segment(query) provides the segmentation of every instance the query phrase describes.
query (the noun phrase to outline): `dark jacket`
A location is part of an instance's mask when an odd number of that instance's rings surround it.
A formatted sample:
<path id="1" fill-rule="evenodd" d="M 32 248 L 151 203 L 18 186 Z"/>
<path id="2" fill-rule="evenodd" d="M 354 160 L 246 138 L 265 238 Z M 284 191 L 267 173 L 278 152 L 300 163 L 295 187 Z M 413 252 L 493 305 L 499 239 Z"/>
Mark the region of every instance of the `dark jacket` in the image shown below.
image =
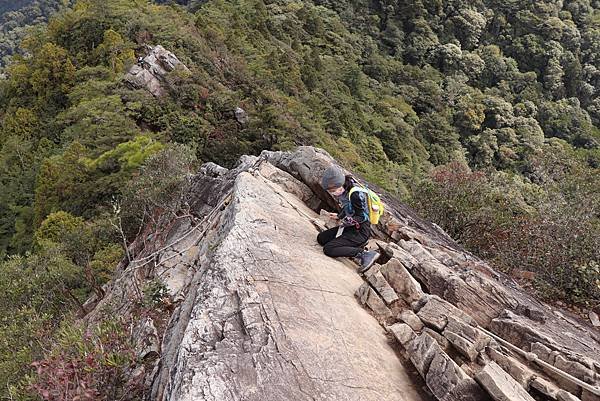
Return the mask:
<path id="1" fill-rule="evenodd" d="M 347 176 L 344 186 L 344 191 L 337 199 L 341 206 L 341 210 L 338 214 L 338 218 L 341 220 L 345 217 L 351 217 L 362 226 L 363 225 L 370 225 L 367 196 L 364 192 L 358 191 L 353 192 L 350 199 L 348 195 L 353 187 L 357 185 L 357 183 L 351 176 Z"/>

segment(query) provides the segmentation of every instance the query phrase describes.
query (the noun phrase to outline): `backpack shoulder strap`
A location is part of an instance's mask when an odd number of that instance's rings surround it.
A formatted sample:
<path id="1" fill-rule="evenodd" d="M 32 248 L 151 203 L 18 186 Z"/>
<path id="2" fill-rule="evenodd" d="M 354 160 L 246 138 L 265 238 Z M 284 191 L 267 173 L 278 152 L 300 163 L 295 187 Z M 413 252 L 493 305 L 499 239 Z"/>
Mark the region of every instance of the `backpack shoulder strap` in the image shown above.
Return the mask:
<path id="1" fill-rule="evenodd" d="M 354 188 L 353 186 L 349 192 L 349 199 L 353 193 L 358 191 L 359 192 L 369 193 L 368 189 L 362 187 L 356 186 L 354 186 Z"/>

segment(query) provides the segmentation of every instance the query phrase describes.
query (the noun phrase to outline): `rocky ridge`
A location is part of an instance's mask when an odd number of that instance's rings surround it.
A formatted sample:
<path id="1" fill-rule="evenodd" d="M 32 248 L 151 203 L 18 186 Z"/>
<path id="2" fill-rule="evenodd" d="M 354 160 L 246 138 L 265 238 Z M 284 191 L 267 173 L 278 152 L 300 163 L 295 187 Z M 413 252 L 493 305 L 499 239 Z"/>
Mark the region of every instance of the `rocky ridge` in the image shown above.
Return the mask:
<path id="1" fill-rule="evenodd" d="M 419 218 L 415 213 L 386 194 L 381 194 L 387 209 L 369 246 L 380 249 L 385 256 L 361 278 L 350 261 L 325 257 L 315 240 L 317 232 L 332 223 L 316 214 L 319 210 L 335 208 L 334 202 L 319 184 L 320 173 L 334 161 L 325 151 L 303 146 L 292 152 L 264 152 L 258 157 L 243 156 L 234 170 L 207 163 L 190 182 L 188 200 L 194 219 L 166 220 L 157 233 L 144 233 L 129 247 L 133 260 L 123 260 L 103 299 L 90 299 L 88 321 L 101 320 L 106 313 L 136 317 L 143 284 L 159 279 L 169 291 L 168 303 L 161 310 L 136 321 L 132 336 L 138 345 L 140 364 L 131 373 L 131 381 L 147 388 L 146 399 L 156 400 L 459 400 L 600 400 L 600 337 L 594 328 L 534 299 L 508 278 L 464 250 L 436 226 Z"/>
<path id="2" fill-rule="evenodd" d="M 161 96 L 165 94 L 165 86 L 167 74 L 178 69 L 189 72 L 189 69 L 171 52 L 159 45 L 146 47 L 147 54 L 137 60 L 137 63 L 131 66 L 129 70 L 125 75 L 123 79 L 125 83 L 134 88 L 146 90 L 156 97 Z"/>

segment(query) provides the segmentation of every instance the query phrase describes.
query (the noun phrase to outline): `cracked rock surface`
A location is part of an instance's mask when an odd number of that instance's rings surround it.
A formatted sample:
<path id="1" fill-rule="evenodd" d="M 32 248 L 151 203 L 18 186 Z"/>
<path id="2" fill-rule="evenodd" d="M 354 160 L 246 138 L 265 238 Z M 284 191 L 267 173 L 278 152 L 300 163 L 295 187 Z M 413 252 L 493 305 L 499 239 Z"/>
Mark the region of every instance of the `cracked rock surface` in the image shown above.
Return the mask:
<path id="1" fill-rule="evenodd" d="M 191 218 L 174 220 L 164 215 L 156 230 L 139 236 L 129 248 L 133 261 L 122 260 L 102 299 L 88 300 L 88 322 L 101 320 L 104 312 L 137 318 L 145 284 L 158 279 L 168 290 L 168 303 L 140 321 L 132 332 L 146 362 L 134 371 L 145 379 L 145 400 L 170 401 L 212 400 L 269 401 L 292 400 L 443 400 L 481 401 L 515 399 L 600 401 L 600 344 L 597 329 L 536 300 L 513 282 L 455 243 L 447 234 L 383 192 L 386 212 L 374 230 L 377 238 L 370 245 L 381 250 L 383 257 L 362 277 L 356 273 L 356 265 L 343 258 L 327 258 L 316 241 L 317 231 L 332 223 L 318 217 L 322 209 L 334 210 L 332 199 L 319 185 L 322 172 L 334 161 L 324 150 L 302 146 L 293 152 L 264 152 L 259 156 L 243 156 L 232 171 L 208 162 L 190 182 L 187 198 Z"/>
<path id="2" fill-rule="evenodd" d="M 293 209 L 292 204 L 308 215 L 315 214 L 300 201 L 274 184 L 272 189 L 260 178 L 245 172 L 237 176 L 230 205 L 222 216 L 217 248 L 193 279 L 186 301 L 190 306 L 186 316 L 180 316 L 177 323 L 184 336 L 173 345 L 167 340 L 164 347 L 173 349 L 172 362 L 161 367 L 161 379 L 156 382 L 155 398 L 163 400 L 421 400 L 376 319 L 357 305 L 353 293 L 362 280 L 351 268 L 337 260 L 326 257 L 314 240 L 317 231 L 310 221 Z"/>

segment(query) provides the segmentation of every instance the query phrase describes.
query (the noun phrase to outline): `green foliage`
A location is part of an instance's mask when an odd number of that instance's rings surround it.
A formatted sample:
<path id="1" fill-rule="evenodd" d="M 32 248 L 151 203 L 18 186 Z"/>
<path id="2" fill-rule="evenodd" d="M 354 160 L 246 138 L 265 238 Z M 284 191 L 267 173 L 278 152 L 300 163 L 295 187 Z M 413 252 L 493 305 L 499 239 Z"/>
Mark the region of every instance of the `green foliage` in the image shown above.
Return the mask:
<path id="1" fill-rule="evenodd" d="M 7 392 L 16 393 L 26 380 L 30 363 L 41 356 L 44 345 L 63 317 L 78 302 L 83 302 L 83 298 L 76 299 L 73 291 L 83 286 L 83 280 L 77 267 L 54 248 L 47 248 L 34 255 L 25 257 L 15 256 L 0 263 L 0 301 L 4 306 L 0 312 L 0 381 L 3 385 L 3 397 Z"/>
<path id="2" fill-rule="evenodd" d="M 415 192 L 414 206 L 428 218 L 437 223 L 469 249 L 493 262 L 497 267 L 507 272 L 522 270 L 534 272 L 536 286 L 542 296 L 548 299 L 561 299 L 589 307 L 600 300 L 600 273 L 598 269 L 600 228 L 600 203 L 597 196 L 600 184 L 596 178 L 591 176 L 585 165 L 575 160 L 565 144 L 553 147 L 547 146 L 543 154 L 532 154 L 527 162 L 531 176 L 538 184 L 533 184 L 519 177 L 496 173 L 471 172 L 465 165 L 451 164 L 434 170 L 430 178 L 419 184 Z"/>
<path id="3" fill-rule="evenodd" d="M 74 105 L 57 116 L 57 123 L 65 127 L 61 135 L 62 141 L 66 143 L 77 141 L 91 150 L 96 154 L 108 150 L 122 142 L 129 140 L 138 134 L 139 130 L 134 121 L 129 117 L 128 113 L 119 96 L 115 95 L 103 96 L 101 93 L 90 99 L 82 99 L 78 104 Z"/>
<path id="4" fill-rule="evenodd" d="M 36 182 L 34 209 L 34 226 L 37 227 L 48 214 L 60 210 L 64 210 L 76 214 L 81 214 L 85 198 L 80 188 L 87 182 L 88 176 L 83 159 L 85 148 L 77 142 L 73 142 L 63 154 L 53 156 L 44 160 L 39 171 Z"/>
<path id="5" fill-rule="evenodd" d="M 134 50 L 127 45 L 120 34 L 112 29 L 109 29 L 104 32 L 102 43 L 96 48 L 97 57 L 115 73 L 120 73 L 124 71 L 126 67 L 130 66 L 133 62 L 135 57 Z"/>
<path id="6" fill-rule="evenodd" d="M 297 145 L 318 145 L 370 181 L 414 202 L 419 209 L 471 249 L 507 270 L 527 268 L 538 272 L 539 287 L 557 288 L 557 296 L 581 303 L 597 298 L 594 287 L 598 257 L 592 251 L 597 230 L 597 202 L 591 194 L 597 190 L 600 162 L 600 72 L 600 35 L 598 14 L 589 0 L 570 2 L 483 2 L 447 4 L 413 2 L 241 0 L 179 1 L 189 6 L 158 5 L 148 0 L 79 0 L 72 3 L 47 0 L 14 3 L 0 21 L 0 56 L 12 55 L 0 84 L 0 255 L 34 253 L 21 259 L 47 258 L 53 252 L 83 280 L 70 290 L 76 299 L 100 288 L 124 253 L 114 225 L 122 229 L 127 241 L 133 239 L 141 225 L 156 223 L 159 216 L 185 217 L 184 188 L 196 160 L 216 162 L 230 168 L 241 154 L 290 149 Z M 189 68 L 171 71 L 162 83 L 166 94 L 158 99 L 142 89 L 134 90 L 123 84 L 123 75 L 148 46 L 158 44 L 173 52 Z M 59 8 L 59 2 L 66 6 L 47 23 L 26 29 Z M 47 327 L 45 318 L 31 323 L 24 317 L 16 325 Z M 21 310 L 18 301 L 8 300 L 8 309 Z M 551 247 L 576 250 L 557 254 Z M 25 350 L 20 362 L 28 360 L 32 351 Z M 236 108 L 244 109 L 245 117 L 235 116 Z"/>
<path id="7" fill-rule="evenodd" d="M 123 210 L 124 230 L 127 237 L 132 240 L 138 232 L 140 227 L 147 224 L 157 224 L 156 217 L 163 214 L 170 218 L 188 213 L 185 201 L 185 196 L 195 159 L 193 151 L 188 146 L 177 144 L 171 144 L 148 158 L 140 169 L 137 177 L 123 192 Z"/>
<path id="8" fill-rule="evenodd" d="M 97 169 L 108 171 L 113 168 L 112 166 L 117 164 L 120 170 L 129 171 L 139 168 L 146 159 L 161 150 L 165 146 L 159 142 L 153 140 L 147 136 L 141 135 L 132 140 L 119 144 L 113 149 L 103 153 L 97 158 L 88 162 L 88 168 Z"/>
<path id="9" fill-rule="evenodd" d="M 141 386 L 124 388 L 126 381 L 125 371 L 136 361 L 135 351 L 130 341 L 128 325 L 115 318 L 106 320 L 92 328 L 86 330 L 76 324 L 65 324 L 57 334 L 56 345 L 44 359 L 34 363 L 36 371 L 29 388 L 32 392 L 46 400 L 60 401 L 77 400 L 121 399 L 126 395 L 130 397 L 141 397 Z"/>
<path id="10" fill-rule="evenodd" d="M 36 231 L 34 235 L 34 239 L 36 243 L 41 244 L 47 241 L 55 243 L 60 243 L 65 238 L 71 235 L 76 231 L 82 229 L 83 223 L 83 219 L 79 217 L 76 217 L 64 211 L 58 211 L 47 216 L 40 226 Z"/>
<path id="11" fill-rule="evenodd" d="M 146 306 L 155 307 L 163 303 L 170 296 L 169 291 L 165 284 L 159 280 L 156 279 L 149 282 L 143 290 L 144 296 L 144 303 Z"/>
<path id="12" fill-rule="evenodd" d="M 20 52 L 19 45 L 19 41 L 25 37 L 27 33 L 29 25 L 42 23 L 46 21 L 48 17 L 60 9 L 64 2 L 63 0 L 11 0 L 0 3 L 0 67 L 4 66 L 10 60 L 10 56 Z"/>

